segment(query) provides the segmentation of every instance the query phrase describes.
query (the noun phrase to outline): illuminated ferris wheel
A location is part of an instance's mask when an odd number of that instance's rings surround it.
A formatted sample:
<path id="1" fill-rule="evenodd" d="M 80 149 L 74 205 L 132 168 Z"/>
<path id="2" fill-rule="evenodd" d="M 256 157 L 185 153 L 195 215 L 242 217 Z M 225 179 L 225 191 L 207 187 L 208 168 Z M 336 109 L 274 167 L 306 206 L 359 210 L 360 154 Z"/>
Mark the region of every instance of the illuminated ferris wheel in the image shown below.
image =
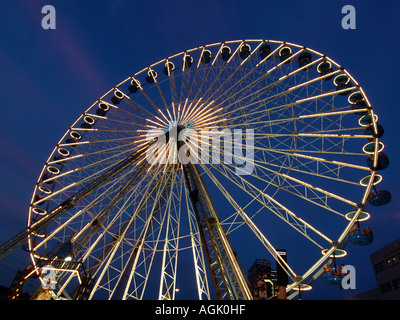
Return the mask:
<path id="1" fill-rule="evenodd" d="M 53 271 L 54 288 L 51 298 L 94 299 L 166 299 L 185 298 L 190 286 L 198 299 L 257 299 L 259 293 L 245 271 L 256 258 L 264 257 L 277 263 L 288 277 L 280 284 L 289 295 L 296 289 L 306 288 L 332 260 L 346 254 L 344 247 L 349 240 L 355 244 L 366 245 L 372 241 L 372 234 L 362 232 L 360 226 L 369 216 L 367 205 L 384 205 L 390 200 L 390 192 L 376 188 L 383 178 L 379 172 L 389 164 L 381 138 L 383 130 L 362 88 L 350 74 L 333 60 L 309 48 L 280 41 L 244 40 L 210 44 L 179 53 L 157 62 L 126 79 L 102 96 L 73 123 L 58 142 L 43 168 L 35 187 L 29 210 L 27 247 L 32 259 L 31 273 L 41 273 L 45 266 Z M 281 248 L 289 254 L 286 260 L 280 254 Z"/>

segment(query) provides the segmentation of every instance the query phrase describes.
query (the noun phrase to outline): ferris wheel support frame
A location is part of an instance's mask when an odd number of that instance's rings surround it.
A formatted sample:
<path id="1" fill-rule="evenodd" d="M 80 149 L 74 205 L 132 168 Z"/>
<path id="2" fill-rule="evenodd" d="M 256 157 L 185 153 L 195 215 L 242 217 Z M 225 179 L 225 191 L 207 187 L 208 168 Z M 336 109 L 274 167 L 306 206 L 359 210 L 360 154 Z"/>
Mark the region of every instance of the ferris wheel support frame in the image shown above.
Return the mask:
<path id="1" fill-rule="evenodd" d="M 227 235 L 223 228 L 218 214 L 207 189 L 196 166 L 192 164 L 182 165 L 192 204 L 206 257 L 206 259 L 218 299 L 239 299 L 252 300 L 252 295 L 249 288 L 241 266 L 231 245 Z"/>

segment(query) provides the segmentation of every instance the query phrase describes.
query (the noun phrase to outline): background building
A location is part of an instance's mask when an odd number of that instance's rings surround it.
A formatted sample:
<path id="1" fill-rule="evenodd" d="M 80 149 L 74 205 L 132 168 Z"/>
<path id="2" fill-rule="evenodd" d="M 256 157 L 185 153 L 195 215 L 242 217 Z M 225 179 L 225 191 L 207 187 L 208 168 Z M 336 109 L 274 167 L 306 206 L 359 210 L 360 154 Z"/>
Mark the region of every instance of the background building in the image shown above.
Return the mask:
<path id="1" fill-rule="evenodd" d="M 374 271 L 379 293 L 381 299 L 385 300 L 400 299 L 400 238 L 387 245 L 374 253 L 370 257 L 371 261 Z"/>
<path id="2" fill-rule="evenodd" d="M 377 288 L 368 291 L 353 297 L 349 299 L 372 300 L 400 300 L 400 238 L 383 247 L 370 255 L 371 262 L 375 276 Z"/>

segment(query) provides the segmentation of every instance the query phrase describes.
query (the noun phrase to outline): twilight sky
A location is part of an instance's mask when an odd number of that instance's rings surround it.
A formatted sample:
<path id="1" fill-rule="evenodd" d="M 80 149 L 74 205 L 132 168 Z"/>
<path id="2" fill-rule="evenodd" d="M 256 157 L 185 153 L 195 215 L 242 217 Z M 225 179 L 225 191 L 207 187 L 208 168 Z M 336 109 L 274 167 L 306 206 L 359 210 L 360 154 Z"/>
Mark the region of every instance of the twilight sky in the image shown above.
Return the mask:
<path id="1" fill-rule="evenodd" d="M 375 235 L 375 241 L 371 246 L 363 248 L 349 247 L 345 263 L 355 265 L 357 272 L 357 290 L 341 293 L 346 297 L 375 287 L 375 280 L 369 258 L 370 254 L 399 237 L 400 217 L 400 203 L 398 197 L 400 175 L 396 165 L 399 161 L 398 134 L 399 104 L 395 94 L 398 90 L 400 69 L 397 59 L 399 54 L 400 23 L 398 17 L 400 3 L 392 0 L 348 0 L 271 1 L 259 0 L 238 1 L 234 0 L 171 1 L 103 0 L 63 0 L 1 0 L 0 7 L 1 16 L 0 23 L 0 122 L 0 242 L 2 243 L 25 227 L 29 204 L 36 181 L 49 155 L 60 138 L 69 127 L 95 100 L 128 76 L 164 58 L 191 48 L 222 41 L 244 39 L 266 39 L 287 41 L 306 46 L 325 54 L 347 69 L 364 89 L 386 131 L 382 139 L 391 164 L 383 173 L 382 187 L 391 191 L 393 198 L 389 205 L 369 209 L 372 216 L 370 223 Z M 339 290 L 326 284 L 320 278 L 315 285 L 315 289 L 303 297 L 334 299 L 340 298 Z M 41 25 L 43 5 L 52 4 L 56 10 L 56 30 L 44 30 Z M 344 30 L 341 25 L 343 5 L 353 5 L 356 10 L 356 30 Z M 15 272 L 9 265 L 1 271 L 0 284 L 8 286 Z"/>

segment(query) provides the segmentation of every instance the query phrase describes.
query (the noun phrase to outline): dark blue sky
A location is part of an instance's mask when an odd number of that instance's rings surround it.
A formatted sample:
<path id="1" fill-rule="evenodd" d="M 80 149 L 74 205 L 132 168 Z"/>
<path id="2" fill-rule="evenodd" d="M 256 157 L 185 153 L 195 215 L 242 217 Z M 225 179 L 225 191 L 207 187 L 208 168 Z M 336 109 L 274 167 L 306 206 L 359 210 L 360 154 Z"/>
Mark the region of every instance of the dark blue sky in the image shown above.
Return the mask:
<path id="1" fill-rule="evenodd" d="M 59 139 L 80 114 L 98 98 L 125 78 L 155 62 L 174 54 L 194 47 L 222 41 L 242 39 L 266 39 L 287 41 L 306 46 L 325 54 L 347 69 L 363 88 L 385 129 L 384 142 L 392 164 L 383 173 L 384 179 L 381 185 L 391 191 L 393 198 L 388 206 L 369 209 L 372 216 L 370 223 L 374 230 L 375 242 L 367 248 L 349 248 L 345 263 L 354 265 L 357 270 L 357 291 L 345 292 L 346 297 L 373 288 L 375 281 L 369 259 L 369 254 L 400 237 L 400 204 L 397 196 L 400 177 L 397 167 L 399 161 L 398 134 L 399 104 L 396 96 L 399 86 L 400 23 L 398 17 L 400 3 L 392 0 L 375 1 L 371 0 L 355 1 L 348 0 L 270 1 L 261 0 L 145 1 L 106 1 L 2 0 L 0 4 L 0 108 L 1 112 L 0 139 L 0 243 L 4 241 L 25 227 L 30 199 L 37 179 L 45 162 Z M 56 30 L 45 30 L 41 28 L 42 6 L 52 4 L 56 10 Z M 356 30 L 344 30 L 341 26 L 342 6 L 352 4 L 356 10 Z M 308 297 L 339 298 L 338 290 L 319 281 Z"/>

